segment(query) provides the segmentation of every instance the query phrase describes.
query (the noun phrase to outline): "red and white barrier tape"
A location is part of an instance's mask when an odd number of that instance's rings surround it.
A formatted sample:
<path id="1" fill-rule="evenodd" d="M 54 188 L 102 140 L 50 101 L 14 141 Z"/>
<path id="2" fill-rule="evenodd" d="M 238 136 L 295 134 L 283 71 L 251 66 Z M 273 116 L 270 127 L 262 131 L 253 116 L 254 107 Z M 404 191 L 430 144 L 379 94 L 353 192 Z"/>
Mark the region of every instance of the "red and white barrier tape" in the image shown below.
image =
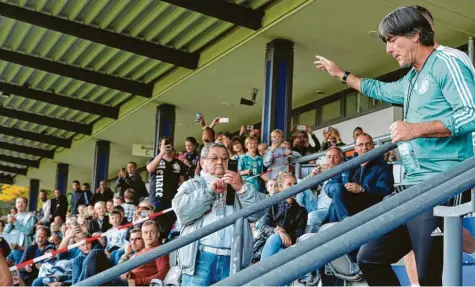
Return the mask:
<path id="1" fill-rule="evenodd" d="M 150 219 L 152 219 L 174 210 L 170 208 L 165 210 L 164 210 L 148 216 L 149 217 L 142 218 L 133 222 L 120 226 L 117 228 L 113 229 L 101 234 L 96 235 L 63 248 L 56 250 L 51 253 L 45 254 L 36 258 L 23 262 L 15 266 L 10 267 L 10 271 L 15 271 L 23 268 L 29 265 L 40 262 L 40 261 L 54 257 L 59 254 L 66 252 L 87 243 L 89 243 L 99 239 L 107 236 L 116 231 L 128 228 L 138 224 L 140 224 Z"/>

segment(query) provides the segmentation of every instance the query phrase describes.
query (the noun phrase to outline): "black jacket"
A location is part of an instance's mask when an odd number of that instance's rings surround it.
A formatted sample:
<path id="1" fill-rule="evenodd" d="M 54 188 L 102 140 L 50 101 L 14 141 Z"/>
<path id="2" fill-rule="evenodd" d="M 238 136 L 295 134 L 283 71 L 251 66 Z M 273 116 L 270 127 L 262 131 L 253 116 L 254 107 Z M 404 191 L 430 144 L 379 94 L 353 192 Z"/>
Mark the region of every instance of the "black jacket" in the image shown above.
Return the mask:
<path id="1" fill-rule="evenodd" d="M 54 217 L 59 215 L 60 216 L 65 220 L 68 207 L 68 205 L 67 198 L 63 195 L 61 194 L 59 198 L 55 198 L 51 200 L 51 214 L 53 215 L 53 219 L 54 221 Z"/>
<path id="2" fill-rule="evenodd" d="M 291 239 L 294 245 L 297 239 L 297 238 L 303 235 L 306 227 L 308 214 L 305 208 L 298 205 L 295 199 L 290 206 L 287 202 L 282 202 L 276 205 L 271 206 L 268 210 L 266 214 L 263 219 L 263 224 L 261 228 L 261 235 L 268 237 L 275 233 L 274 230 L 277 226 L 281 227 L 284 229 Z"/>
<path id="3" fill-rule="evenodd" d="M 94 219 L 90 221 L 89 221 L 87 229 L 89 234 L 91 234 L 91 235 L 97 232 L 99 232 L 103 233 L 112 228 L 112 226 L 109 222 L 109 216 L 105 216 L 102 223 L 102 228 L 101 226 L 98 219 Z"/>
<path id="4" fill-rule="evenodd" d="M 85 205 L 89 205 L 91 202 L 92 195 L 91 191 L 87 191 L 85 192 L 81 190 L 77 190 L 79 191 L 73 191 L 72 194 L 71 202 L 71 206 L 70 210 L 72 215 L 77 215 L 78 213 L 77 207 L 82 204 Z M 86 195 L 83 194 L 86 193 Z M 87 196 L 87 201 L 86 199 Z"/>
<path id="5" fill-rule="evenodd" d="M 96 192 L 97 193 L 94 193 L 90 201 L 90 204 L 94 205 L 96 203 L 100 201 L 102 201 L 106 202 L 113 199 L 114 195 L 113 191 L 109 188 L 107 187 L 104 192 L 105 193 L 100 193 L 98 189 Z"/>
<path id="6" fill-rule="evenodd" d="M 129 189 L 130 188 L 134 190 L 135 192 L 135 197 L 134 201 L 139 203 L 139 199 L 145 197 L 149 196 L 149 195 L 146 189 L 145 184 L 138 173 L 136 173 L 130 177 L 128 175 L 124 178 L 120 177 L 117 180 L 115 185 L 117 189 L 121 189 L 119 191 L 119 196 L 124 197 L 125 190 Z"/>

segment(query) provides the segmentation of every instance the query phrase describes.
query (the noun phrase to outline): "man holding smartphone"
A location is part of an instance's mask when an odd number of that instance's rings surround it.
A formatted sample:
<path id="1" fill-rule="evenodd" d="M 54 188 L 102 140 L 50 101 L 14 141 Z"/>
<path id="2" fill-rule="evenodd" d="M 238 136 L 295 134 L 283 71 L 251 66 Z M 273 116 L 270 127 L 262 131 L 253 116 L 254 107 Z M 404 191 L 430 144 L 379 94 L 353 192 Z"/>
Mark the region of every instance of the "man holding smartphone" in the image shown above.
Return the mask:
<path id="1" fill-rule="evenodd" d="M 187 166 L 181 161 L 175 158 L 174 157 L 174 150 L 171 137 L 162 137 L 159 142 L 159 154 L 153 159 L 149 160 L 146 168 L 150 175 L 150 200 L 156 207 L 155 211 L 160 211 L 171 207 L 171 201 L 177 192 L 178 187 L 184 182 L 184 176 L 187 170 Z M 167 213 L 159 218 L 161 230 L 160 230 L 163 237 L 167 237 L 176 219 L 175 213 Z"/>

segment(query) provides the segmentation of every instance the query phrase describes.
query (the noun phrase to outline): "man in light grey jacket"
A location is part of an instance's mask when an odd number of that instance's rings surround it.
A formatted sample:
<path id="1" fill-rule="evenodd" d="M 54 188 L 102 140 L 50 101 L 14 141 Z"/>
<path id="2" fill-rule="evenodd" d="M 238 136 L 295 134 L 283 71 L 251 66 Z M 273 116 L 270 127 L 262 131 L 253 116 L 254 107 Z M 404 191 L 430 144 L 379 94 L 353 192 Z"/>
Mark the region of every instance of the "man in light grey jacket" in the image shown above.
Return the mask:
<path id="1" fill-rule="evenodd" d="M 185 235 L 221 219 L 230 214 L 255 203 L 265 198 L 264 194 L 258 192 L 252 184 L 243 181 L 239 173 L 227 170 L 227 164 L 229 160 L 229 154 L 224 145 L 214 143 L 203 147 L 201 153 L 200 164 L 202 168 L 201 175 L 187 181 L 180 186 L 176 195 L 172 202 L 172 206 L 180 223 L 183 227 L 181 234 Z M 233 226 L 228 227 L 181 248 L 178 253 L 178 263 L 183 273 L 182 286 L 209 286 L 229 276 Z M 250 263 L 252 252 L 253 238 L 249 222 L 253 222 L 260 218 L 264 211 L 244 219 L 242 268 L 247 267 Z M 226 204 L 227 185 L 231 186 L 236 191 L 234 204 Z"/>

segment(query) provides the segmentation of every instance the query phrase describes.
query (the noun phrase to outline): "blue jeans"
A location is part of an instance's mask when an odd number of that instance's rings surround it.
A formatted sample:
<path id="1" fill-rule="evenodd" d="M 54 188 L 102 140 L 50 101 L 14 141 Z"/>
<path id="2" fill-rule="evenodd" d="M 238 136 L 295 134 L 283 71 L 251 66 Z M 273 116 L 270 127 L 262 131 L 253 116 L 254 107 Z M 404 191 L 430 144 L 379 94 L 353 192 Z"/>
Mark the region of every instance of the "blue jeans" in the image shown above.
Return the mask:
<path id="1" fill-rule="evenodd" d="M 261 256 L 261 260 L 262 260 L 271 256 L 286 248 L 283 244 L 281 237 L 277 234 L 273 234 L 267 239 L 262 251 Z"/>
<path id="2" fill-rule="evenodd" d="M 313 232 L 318 232 L 319 228 L 321 227 L 323 223 L 327 218 L 329 213 L 329 209 L 318 209 L 318 210 L 311 212 L 308 215 L 307 225 L 310 225 L 314 227 Z"/>
<path id="3" fill-rule="evenodd" d="M 121 248 L 116 250 L 115 250 L 111 252 L 110 257 L 110 261 L 115 265 L 117 265 L 118 264 L 120 259 L 125 253 L 125 248 Z"/>
<path id="4" fill-rule="evenodd" d="M 306 208 L 306 209 L 308 213 L 315 211 L 317 208 L 317 199 L 312 191 L 313 190 L 308 189 L 296 195 L 295 199 L 300 206 Z"/>
<path id="5" fill-rule="evenodd" d="M 181 286 L 209 286 L 224 279 L 229 276 L 230 266 L 230 256 L 219 256 L 214 254 L 201 251 L 198 251 L 195 266 L 195 270 L 194 275 L 183 274 L 182 278 L 182 282 Z"/>

